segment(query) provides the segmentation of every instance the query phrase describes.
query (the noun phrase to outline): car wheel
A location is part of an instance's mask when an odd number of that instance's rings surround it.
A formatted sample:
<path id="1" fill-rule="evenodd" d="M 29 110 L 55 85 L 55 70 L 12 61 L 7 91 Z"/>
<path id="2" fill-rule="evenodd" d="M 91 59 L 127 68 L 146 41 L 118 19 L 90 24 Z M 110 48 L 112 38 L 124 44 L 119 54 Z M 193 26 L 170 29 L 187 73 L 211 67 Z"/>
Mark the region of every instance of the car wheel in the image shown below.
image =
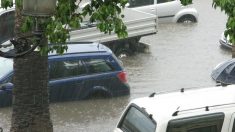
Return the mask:
<path id="1" fill-rule="evenodd" d="M 116 56 L 120 59 L 121 58 L 125 58 L 131 55 L 132 53 L 130 50 L 126 49 L 121 49 L 116 52 Z"/>
<path id="2" fill-rule="evenodd" d="M 99 90 L 101 91 L 96 91 L 89 95 L 88 98 L 89 99 L 100 99 L 111 98 L 112 97 L 110 93 L 103 91 Z"/>
<path id="3" fill-rule="evenodd" d="M 185 15 L 181 17 L 180 17 L 177 22 L 180 23 L 192 23 L 197 22 L 195 17 L 192 15 Z"/>

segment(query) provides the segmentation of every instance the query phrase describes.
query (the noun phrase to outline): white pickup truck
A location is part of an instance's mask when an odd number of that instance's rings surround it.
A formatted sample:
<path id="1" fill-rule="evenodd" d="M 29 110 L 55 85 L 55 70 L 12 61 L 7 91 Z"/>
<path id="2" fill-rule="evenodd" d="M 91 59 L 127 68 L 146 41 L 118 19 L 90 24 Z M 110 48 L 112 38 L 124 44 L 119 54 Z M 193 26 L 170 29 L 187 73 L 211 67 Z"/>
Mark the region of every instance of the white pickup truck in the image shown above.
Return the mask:
<path id="1" fill-rule="evenodd" d="M 70 33 L 70 39 L 67 41 L 74 42 L 83 42 L 85 41 L 98 42 L 102 43 L 106 45 L 111 49 L 112 49 L 114 53 L 118 55 L 125 54 L 129 54 L 138 50 L 138 46 L 142 46 L 139 42 L 140 38 L 147 35 L 156 34 L 157 32 L 157 19 L 156 15 L 151 14 L 131 9 L 126 8 L 123 12 L 125 16 L 123 20 L 126 26 L 127 26 L 128 38 L 123 39 L 119 39 L 116 34 L 105 34 L 101 32 L 97 29 L 95 25 L 83 24 L 82 28 L 73 30 Z M 14 8 L 11 8 L 6 10 L 0 8 L 0 43 L 3 43 L 7 41 L 13 37 L 14 29 Z"/>

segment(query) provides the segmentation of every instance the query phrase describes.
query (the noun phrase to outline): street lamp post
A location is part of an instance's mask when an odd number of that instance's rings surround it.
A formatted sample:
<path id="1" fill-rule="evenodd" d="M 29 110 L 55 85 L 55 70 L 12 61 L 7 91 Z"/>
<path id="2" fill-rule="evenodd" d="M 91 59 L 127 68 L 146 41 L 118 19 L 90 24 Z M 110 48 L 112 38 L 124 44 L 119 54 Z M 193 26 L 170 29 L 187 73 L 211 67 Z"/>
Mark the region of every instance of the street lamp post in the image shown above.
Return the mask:
<path id="1" fill-rule="evenodd" d="M 14 50 L 10 50 L 6 52 L 2 52 L 0 49 L 0 56 L 7 58 L 12 58 L 19 57 L 32 52 L 33 51 L 39 46 L 43 36 L 43 30 L 40 26 L 40 21 L 41 19 L 45 19 L 52 16 L 54 14 L 56 7 L 56 0 L 23 0 L 23 7 L 22 14 L 26 16 L 29 16 L 35 18 L 34 30 L 32 35 L 24 36 L 23 37 L 15 38 L 12 40 L 10 40 L 11 42 L 14 46 Z M 34 44 L 32 40 L 30 39 L 35 38 L 36 42 Z M 0 44 L 0 48 L 5 47 Z"/>
<path id="2" fill-rule="evenodd" d="M 31 16 L 36 17 L 49 17 L 54 14 L 54 13 L 56 6 L 56 0 L 23 0 L 23 15 Z"/>

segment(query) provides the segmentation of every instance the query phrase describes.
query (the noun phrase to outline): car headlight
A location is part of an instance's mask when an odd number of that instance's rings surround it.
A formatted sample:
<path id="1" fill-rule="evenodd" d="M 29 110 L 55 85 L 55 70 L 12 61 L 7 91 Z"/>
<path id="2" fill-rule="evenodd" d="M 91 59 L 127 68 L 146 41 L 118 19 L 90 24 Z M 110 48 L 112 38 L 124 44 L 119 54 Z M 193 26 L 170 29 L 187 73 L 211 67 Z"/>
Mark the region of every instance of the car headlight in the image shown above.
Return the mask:
<path id="1" fill-rule="evenodd" d="M 221 40 L 225 41 L 226 43 L 227 41 L 227 40 L 223 32 L 221 35 Z"/>

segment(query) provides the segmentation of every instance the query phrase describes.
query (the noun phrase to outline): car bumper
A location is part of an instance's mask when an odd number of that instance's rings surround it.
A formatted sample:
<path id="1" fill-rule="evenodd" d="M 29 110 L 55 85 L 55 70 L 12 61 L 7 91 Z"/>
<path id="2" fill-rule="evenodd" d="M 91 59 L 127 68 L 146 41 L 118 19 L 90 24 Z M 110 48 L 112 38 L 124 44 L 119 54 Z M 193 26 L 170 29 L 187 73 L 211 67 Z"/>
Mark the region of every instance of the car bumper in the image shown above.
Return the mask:
<path id="1" fill-rule="evenodd" d="M 228 43 L 225 41 L 221 39 L 219 41 L 221 45 L 222 46 L 229 49 L 232 49 L 232 45 L 229 43 Z"/>

